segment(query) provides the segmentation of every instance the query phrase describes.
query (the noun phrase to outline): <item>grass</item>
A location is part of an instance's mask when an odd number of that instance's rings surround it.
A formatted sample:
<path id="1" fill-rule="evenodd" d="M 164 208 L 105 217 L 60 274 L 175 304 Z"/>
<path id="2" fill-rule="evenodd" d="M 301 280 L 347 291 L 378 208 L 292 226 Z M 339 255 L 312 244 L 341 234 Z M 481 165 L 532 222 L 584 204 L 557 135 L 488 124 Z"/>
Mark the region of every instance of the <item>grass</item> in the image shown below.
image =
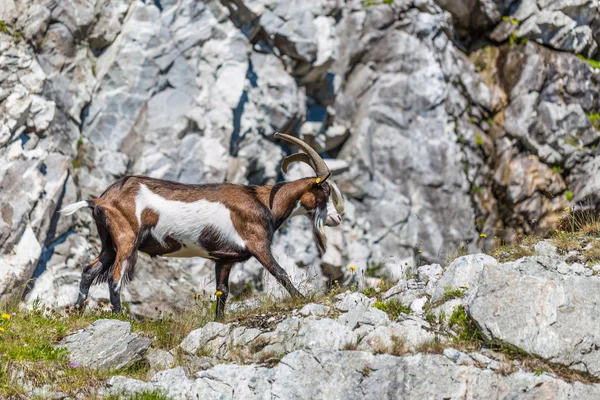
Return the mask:
<path id="1" fill-rule="evenodd" d="M 600 130 L 600 113 L 588 113 L 586 115 L 591 124 L 593 125 L 595 129 Z M 600 67 L 600 66 L 598 67 L 599 69 Z"/>
<path id="2" fill-rule="evenodd" d="M 483 343 L 483 339 L 480 331 L 472 320 L 467 314 L 463 305 L 458 305 L 453 308 L 453 311 L 449 318 L 448 323 L 449 327 L 456 331 L 456 339 L 462 342 L 479 345 Z"/>
<path id="3" fill-rule="evenodd" d="M 514 261 L 523 257 L 533 256 L 534 252 L 532 248 L 526 244 L 522 243 L 517 243 L 515 244 L 508 244 L 502 245 L 498 247 L 491 251 L 490 255 L 498 260 L 498 261 L 503 263 L 506 262 Z"/>
<path id="4" fill-rule="evenodd" d="M 444 291 L 442 299 L 444 303 L 445 302 L 452 299 L 456 298 L 460 298 L 463 297 L 466 292 L 467 289 L 464 287 L 452 289 L 450 285 L 447 285 L 443 287 Z"/>
<path id="5" fill-rule="evenodd" d="M 556 231 L 552 238 L 551 242 L 556 246 L 559 253 L 562 254 L 566 254 L 570 252 L 570 251 L 581 250 L 581 244 L 579 239 L 576 234 L 570 232 L 564 231 Z"/>
<path id="6" fill-rule="evenodd" d="M 33 310 L 20 309 L 18 300 L 4 299 L 0 303 L 0 322 L 0 360 L 0 398 L 27 398 L 27 394 L 17 378 L 31 382 L 35 388 L 51 384 L 52 390 L 63 392 L 72 397 L 79 393 L 88 398 L 94 396 L 94 392 L 111 376 L 118 374 L 140 379 L 148 378 L 149 368 L 145 361 L 141 361 L 120 370 L 106 371 L 92 369 L 70 364 L 67 350 L 55 348 L 55 345 L 69 333 L 88 326 L 94 321 L 100 319 L 116 319 L 130 321 L 133 330 L 153 339 L 153 346 L 170 349 L 178 345 L 189 332 L 203 325 L 213 317 L 213 311 L 209 302 L 198 302 L 183 313 L 164 315 L 159 314 L 156 318 L 133 319 L 126 313 L 116 314 L 98 309 L 80 313 L 71 308 L 62 312 L 35 302 Z M 162 397 L 142 397 L 153 399 Z"/>
<path id="7" fill-rule="evenodd" d="M 376 308 L 387 313 L 391 320 L 395 320 L 402 314 L 410 314 L 412 310 L 409 306 L 402 305 L 400 301 L 396 299 L 392 299 L 385 302 L 381 301 L 376 301 L 372 306 Z"/>
<path id="8" fill-rule="evenodd" d="M 279 299 L 269 296 L 261 296 L 261 303 L 256 307 L 240 310 L 226 315 L 223 323 L 231 323 L 252 328 L 266 329 L 268 330 L 273 328 L 284 319 L 289 317 L 292 310 L 301 308 L 305 305 L 311 303 L 320 303 L 330 305 L 335 302 L 334 296 L 342 291 L 338 288 L 335 288 L 328 292 L 313 293 L 301 298 L 294 298 L 289 296 Z"/>
<path id="9" fill-rule="evenodd" d="M 600 61 L 586 58 L 586 57 L 580 54 L 576 56 L 581 60 L 589 64 L 592 68 L 599 69 L 600 69 Z"/>

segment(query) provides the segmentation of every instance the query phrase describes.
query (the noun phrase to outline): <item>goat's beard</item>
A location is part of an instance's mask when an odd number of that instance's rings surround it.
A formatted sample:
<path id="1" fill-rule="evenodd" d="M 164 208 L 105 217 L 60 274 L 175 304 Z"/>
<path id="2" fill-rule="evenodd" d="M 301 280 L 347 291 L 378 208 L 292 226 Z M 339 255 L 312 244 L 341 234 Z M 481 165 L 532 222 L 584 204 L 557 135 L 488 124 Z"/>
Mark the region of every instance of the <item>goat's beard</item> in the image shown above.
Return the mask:
<path id="1" fill-rule="evenodd" d="M 327 210 L 325 209 L 322 210 L 316 209 L 313 215 L 313 232 L 317 246 L 321 255 L 325 253 L 327 244 L 327 239 L 325 235 L 324 228 L 325 221 L 327 217 Z"/>

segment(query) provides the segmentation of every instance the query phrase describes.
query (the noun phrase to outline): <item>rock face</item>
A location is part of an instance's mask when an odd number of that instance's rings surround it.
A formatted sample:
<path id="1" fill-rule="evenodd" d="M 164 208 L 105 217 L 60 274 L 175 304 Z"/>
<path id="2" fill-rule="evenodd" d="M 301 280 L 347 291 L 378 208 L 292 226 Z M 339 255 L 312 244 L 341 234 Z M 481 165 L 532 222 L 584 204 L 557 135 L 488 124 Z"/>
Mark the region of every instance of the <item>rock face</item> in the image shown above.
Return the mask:
<path id="1" fill-rule="evenodd" d="M 420 399 L 425 398 L 488 398 L 492 399 L 513 398 L 557 399 L 580 398 L 593 398 L 600 395 L 600 387 L 575 383 L 571 384 L 549 377 L 520 372 L 505 376 L 472 366 L 458 365 L 442 355 L 420 355 L 397 357 L 360 352 L 310 351 L 300 350 L 286 355 L 277 366 L 271 369 L 253 366 L 219 365 L 188 379 L 182 367 L 160 372 L 148 383 L 122 377 L 113 377 L 108 384 L 110 393 L 128 394 L 150 390 L 163 390 L 173 399 L 201 398 L 210 399 L 263 399 L 267 393 L 280 398 L 295 399 L 327 398 L 332 399 L 371 399 L 394 398 Z"/>
<path id="2" fill-rule="evenodd" d="M 540 260 L 525 259 L 509 265 L 496 266 L 488 264 L 484 266 L 480 274 L 476 292 L 469 298 L 468 305 L 469 313 L 481 328 L 484 335 L 490 340 L 500 340 L 555 363 L 566 365 L 571 368 L 587 372 L 600 378 L 600 336 L 599 332 L 600 320 L 598 321 L 600 280 L 557 271 L 556 266 Z"/>
<path id="3" fill-rule="evenodd" d="M 69 351 L 71 363 L 94 369 L 94 368 L 112 370 L 118 369 L 128 366 L 141 359 L 151 345 L 151 340 L 131 333 L 131 328 L 129 322 L 114 320 L 97 320 L 87 328 L 65 338 L 60 345 Z"/>
<path id="4" fill-rule="evenodd" d="M 272 139 L 276 130 L 300 135 L 323 153 L 348 201 L 342 228 L 328 229 L 329 251 L 320 259 L 306 220 L 293 220 L 275 237 L 274 252 L 298 285 L 313 289 L 333 283 L 356 283 L 370 270 L 398 280 L 415 265 L 440 261 L 457 250 L 491 246 L 493 235 L 510 242 L 520 234 L 550 229 L 571 199 L 597 205 L 600 77 L 593 61 L 600 57 L 600 17 L 598 1 L 538 1 L 430 0 L 389 2 L 177 0 L 167 2 L 104 0 L 94 2 L 6 0 L 0 5 L 0 190 L 0 296 L 35 277 L 27 298 L 61 306 L 75 301 L 80 270 L 95 257 L 100 245 L 87 212 L 60 219 L 55 212 L 61 205 L 99 195 L 111 182 L 127 174 L 142 174 L 189 183 L 223 182 L 262 184 L 301 177 L 311 171 L 295 166 L 285 178 L 279 170 L 280 161 L 293 150 Z M 182 307 L 192 294 L 213 291 L 212 263 L 202 260 L 151 260 L 142 256 L 136 278 L 122 294 L 134 313 L 151 314 L 156 306 Z M 265 291 L 281 291 L 253 260 L 233 269 L 231 290 L 236 294 L 249 287 Z M 90 301 L 106 301 L 106 288 L 93 288 Z"/>

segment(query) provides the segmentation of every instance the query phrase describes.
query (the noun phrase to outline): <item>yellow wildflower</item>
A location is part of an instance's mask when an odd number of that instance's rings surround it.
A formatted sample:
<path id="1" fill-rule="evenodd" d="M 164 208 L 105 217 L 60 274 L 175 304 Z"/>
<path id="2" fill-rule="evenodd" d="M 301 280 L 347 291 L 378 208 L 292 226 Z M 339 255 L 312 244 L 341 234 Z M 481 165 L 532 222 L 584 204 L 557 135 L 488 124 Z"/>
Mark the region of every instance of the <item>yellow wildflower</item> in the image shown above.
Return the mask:
<path id="1" fill-rule="evenodd" d="M 8 314 L 4 313 L 1 315 L 2 319 L 9 320 L 11 319 L 11 316 Z"/>
<path id="2" fill-rule="evenodd" d="M 569 212 L 570 210 L 569 206 L 568 208 L 567 206 L 564 210 L 565 212 Z"/>
<path id="3" fill-rule="evenodd" d="M 420 249 L 419 248 L 418 253 L 422 253 L 422 250 Z"/>
<path id="4" fill-rule="evenodd" d="M 223 292 L 221 291 L 216 291 L 215 295 L 218 296 L 224 295 L 223 294 Z"/>
<path id="5" fill-rule="evenodd" d="M 355 271 L 357 270 L 357 267 L 353 265 L 351 265 L 350 267 L 349 265 L 349 270 L 354 272 Z"/>
<path id="6" fill-rule="evenodd" d="M 487 235 L 485 233 L 481 233 L 479 236 L 482 238 L 487 238 Z"/>
<path id="7" fill-rule="evenodd" d="M 0 332 L 4 332 L 5 331 L 3 327 L 0 327 Z"/>

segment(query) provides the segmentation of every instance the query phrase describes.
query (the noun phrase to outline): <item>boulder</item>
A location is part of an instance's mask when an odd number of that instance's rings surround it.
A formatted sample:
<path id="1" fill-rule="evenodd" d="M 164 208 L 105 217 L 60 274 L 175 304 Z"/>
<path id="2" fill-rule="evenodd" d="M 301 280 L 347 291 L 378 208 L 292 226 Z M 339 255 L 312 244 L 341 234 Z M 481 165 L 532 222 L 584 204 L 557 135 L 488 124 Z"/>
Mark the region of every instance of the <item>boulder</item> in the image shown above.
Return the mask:
<path id="1" fill-rule="evenodd" d="M 540 262 L 533 259 L 525 259 L 520 261 L 499 265 L 484 265 L 476 289 L 468 299 L 467 310 L 487 340 L 504 342 L 556 364 L 561 364 L 573 369 L 586 372 L 597 377 L 600 376 L 600 337 L 597 317 L 600 307 L 595 300 L 600 289 L 600 280 L 586 277 L 568 274 L 563 275 L 557 270 L 545 267 Z"/>
<path id="2" fill-rule="evenodd" d="M 84 367 L 108 370 L 117 370 L 133 364 L 137 361 L 141 360 L 151 345 L 151 339 L 141 337 L 131 331 L 131 323 L 112 319 L 102 319 L 94 322 L 88 327 L 64 338 L 58 347 L 67 349 L 71 363 L 80 365 Z"/>

